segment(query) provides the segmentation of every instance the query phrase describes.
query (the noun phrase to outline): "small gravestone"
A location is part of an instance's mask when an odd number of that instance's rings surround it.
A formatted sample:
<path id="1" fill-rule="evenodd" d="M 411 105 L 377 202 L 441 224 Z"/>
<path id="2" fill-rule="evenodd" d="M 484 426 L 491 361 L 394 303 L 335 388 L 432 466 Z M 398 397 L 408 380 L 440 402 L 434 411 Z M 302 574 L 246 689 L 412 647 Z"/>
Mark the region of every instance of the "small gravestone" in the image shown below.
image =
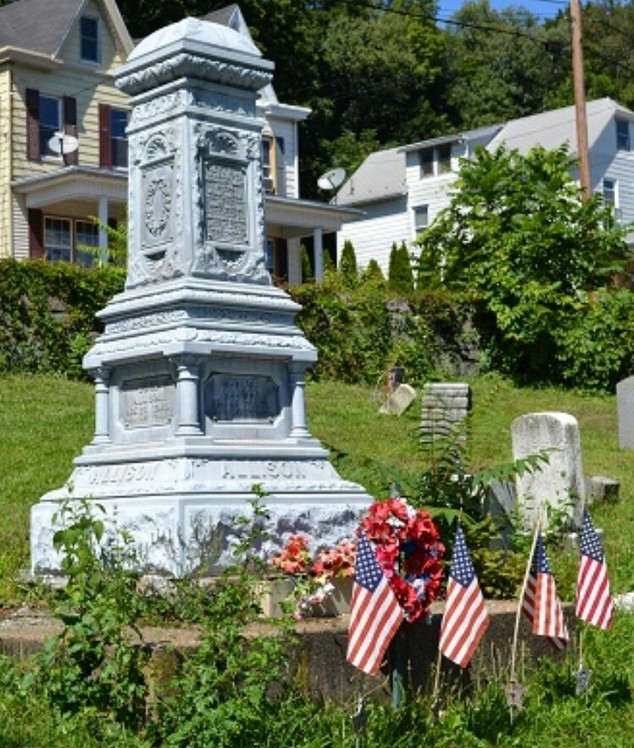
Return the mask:
<path id="1" fill-rule="evenodd" d="M 416 398 L 416 390 L 408 384 L 400 384 L 388 394 L 385 404 L 380 408 L 380 412 L 384 414 L 395 415 L 401 415 L 411 404 Z"/>
<path id="2" fill-rule="evenodd" d="M 543 412 L 524 415 L 514 420 L 511 427 L 512 437 L 513 459 L 520 460 L 544 452 L 548 453 L 548 463 L 540 463 L 540 469 L 520 475 L 516 478 L 518 508 L 526 528 L 533 528 L 542 507 L 541 518 L 544 527 L 551 521 L 554 513 L 560 513 L 577 524 L 585 495 L 585 483 L 583 474 L 581 448 L 578 422 L 572 415 L 559 412 Z"/>
<path id="3" fill-rule="evenodd" d="M 429 383 L 424 386 L 422 400 L 421 438 L 424 443 L 430 443 L 436 439 L 464 438 L 466 434 L 465 430 L 467 417 L 470 413 L 472 404 L 471 389 L 468 384 L 458 383 Z"/>
<path id="4" fill-rule="evenodd" d="M 624 449 L 634 449 L 634 375 L 618 382 L 616 389 L 617 399 L 618 441 L 619 448 Z"/>

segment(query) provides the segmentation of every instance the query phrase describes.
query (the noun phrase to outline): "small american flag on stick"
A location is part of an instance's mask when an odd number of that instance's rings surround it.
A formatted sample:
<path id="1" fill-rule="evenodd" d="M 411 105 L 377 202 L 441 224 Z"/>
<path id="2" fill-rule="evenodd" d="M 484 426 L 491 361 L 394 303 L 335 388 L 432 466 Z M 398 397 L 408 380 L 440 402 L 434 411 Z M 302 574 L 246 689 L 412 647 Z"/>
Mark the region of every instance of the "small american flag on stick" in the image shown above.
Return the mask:
<path id="1" fill-rule="evenodd" d="M 371 675 L 376 675 L 379 669 L 388 645 L 403 621 L 403 614 L 396 597 L 377 561 L 373 548 L 363 533 L 358 531 L 357 550 L 348 637 L 347 660 L 357 668 Z"/>
<path id="2" fill-rule="evenodd" d="M 614 613 L 614 603 L 610 593 L 609 580 L 601 542 L 588 513 L 585 508 L 580 539 L 580 550 L 581 556 L 577 582 L 576 599 L 576 616 L 582 620 L 606 630 L 610 628 Z"/>
<path id="3" fill-rule="evenodd" d="M 485 606 L 483 597 L 467 547 L 462 529 L 458 526 L 455 539 L 444 612 L 440 632 L 439 648 L 443 655 L 463 668 L 468 665 L 480 641 L 490 622 L 489 616 Z"/>
<path id="4" fill-rule="evenodd" d="M 541 533 L 538 531 L 530 568 L 525 584 L 521 607 L 523 613 L 531 623 L 533 633 L 546 637 L 553 647 L 560 649 L 566 648 L 568 641 L 568 634 L 563 617 L 560 601 L 557 596 L 554 576 L 550 568 Z"/>

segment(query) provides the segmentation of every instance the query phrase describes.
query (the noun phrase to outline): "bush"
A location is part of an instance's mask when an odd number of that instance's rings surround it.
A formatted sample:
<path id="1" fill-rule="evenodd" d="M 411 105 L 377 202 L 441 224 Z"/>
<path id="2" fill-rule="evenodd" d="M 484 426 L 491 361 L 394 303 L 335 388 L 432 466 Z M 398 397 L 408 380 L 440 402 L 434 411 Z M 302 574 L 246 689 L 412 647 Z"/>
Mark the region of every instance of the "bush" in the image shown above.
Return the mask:
<path id="1" fill-rule="evenodd" d="M 100 331 L 95 314 L 105 306 L 110 298 L 123 289 L 126 272 L 121 268 L 108 266 L 98 269 L 88 269 L 65 263 L 50 263 L 42 261 L 30 261 L 0 260 L 0 372 L 39 372 L 78 377 L 82 375 L 81 359 L 92 344 L 94 336 Z"/>

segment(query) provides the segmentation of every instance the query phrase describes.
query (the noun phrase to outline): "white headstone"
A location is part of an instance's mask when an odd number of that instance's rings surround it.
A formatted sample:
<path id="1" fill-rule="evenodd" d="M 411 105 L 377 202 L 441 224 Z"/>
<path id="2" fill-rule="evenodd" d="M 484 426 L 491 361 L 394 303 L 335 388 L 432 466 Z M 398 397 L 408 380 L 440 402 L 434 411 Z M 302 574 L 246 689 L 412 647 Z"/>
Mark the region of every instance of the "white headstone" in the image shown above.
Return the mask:
<path id="1" fill-rule="evenodd" d="M 398 384 L 394 390 L 390 392 L 384 405 L 380 408 L 380 412 L 384 414 L 395 415 L 401 415 L 412 403 L 416 398 L 416 390 L 411 386 L 407 384 Z"/>
<path id="2" fill-rule="evenodd" d="M 541 469 L 518 476 L 516 480 L 518 507 L 527 529 L 533 527 L 541 511 L 541 518 L 544 528 L 552 523 L 554 513 L 561 513 L 578 523 L 580 508 L 585 497 L 585 483 L 583 474 L 580 436 L 578 422 L 572 415 L 559 412 L 541 412 L 524 415 L 514 420 L 511 427 L 513 459 L 520 460 L 544 451 L 548 452 L 548 463 L 541 463 Z"/>
<path id="3" fill-rule="evenodd" d="M 616 392 L 617 398 L 618 438 L 618 444 L 621 449 L 634 449 L 634 376 L 631 376 L 617 383 Z"/>

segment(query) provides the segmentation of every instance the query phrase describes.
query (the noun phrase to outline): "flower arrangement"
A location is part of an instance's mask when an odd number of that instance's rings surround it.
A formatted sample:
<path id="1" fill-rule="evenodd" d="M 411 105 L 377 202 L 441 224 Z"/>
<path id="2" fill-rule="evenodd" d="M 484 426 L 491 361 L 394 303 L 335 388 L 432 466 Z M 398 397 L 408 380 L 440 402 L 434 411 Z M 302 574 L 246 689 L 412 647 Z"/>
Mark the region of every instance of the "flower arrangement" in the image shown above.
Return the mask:
<path id="1" fill-rule="evenodd" d="M 403 611 L 405 619 L 410 623 L 430 615 L 430 606 L 439 594 L 443 577 L 442 560 L 444 549 L 437 529 L 428 513 L 421 509 L 412 509 L 403 498 L 391 498 L 371 505 L 361 524 L 363 531 L 374 547 L 377 559 Z"/>
<path id="2" fill-rule="evenodd" d="M 270 558 L 270 566 L 294 578 L 295 586 L 293 595 L 294 601 L 294 616 L 297 620 L 324 603 L 326 597 L 334 592 L 333 578 L 353 577 L 356 546 L 353 540 L 344 539 L 334 548 L 322 548 L 312 558 L 308 544 L 308 538 L 302 535 L 291 535 L 279 554 Z"/>
<path id="3" fill-rule="evenodd" d="M 429 616 L 431 603 L 438 597 L 443 577 L 442 560 L 444 549 L 437 529 L 427 511 L 411 508 L 403 498 L 391 498 L 371 505 L 361 521 L 362 530 L 375 549 L 376 558 L 403 611 L 404 618 L 411 623 Z M 327 596 L 334 591 L 333 577 L 353 577 L 356 548 L 354 541 L 344 539 L 335 548 L 319 550 L 314 557 L 310 554 L 308 537 L 301 535 L 291 535 L 279 554 L 270 559 L 271 566 L 294 579 L 294 617 L 301 618 L 323 603 Z"/>

